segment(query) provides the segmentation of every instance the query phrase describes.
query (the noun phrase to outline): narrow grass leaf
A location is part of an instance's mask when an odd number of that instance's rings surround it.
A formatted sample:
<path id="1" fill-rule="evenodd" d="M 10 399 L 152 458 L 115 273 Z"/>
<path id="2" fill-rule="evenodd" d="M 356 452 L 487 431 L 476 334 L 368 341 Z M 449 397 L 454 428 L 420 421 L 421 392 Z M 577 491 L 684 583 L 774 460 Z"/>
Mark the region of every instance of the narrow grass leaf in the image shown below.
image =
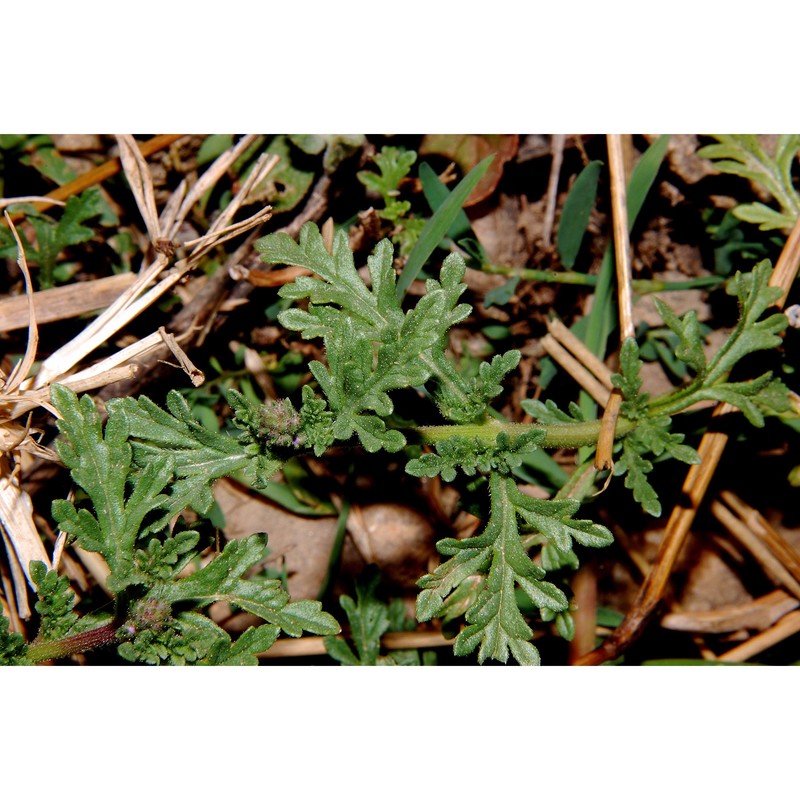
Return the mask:
<path id="1" fill-rule="evenodd" d="M 422 232 L 398 280 L 397 287 L 397 298 L 403 298 L 412 282 L 417 276 L 425 263 L 445 236 L 453 223 L 467 198 L 485 173 L 494 156 L 489 156 L 476 165 L 462 180 L 429 220 Z"/>
<path id="2" fill-rule="evenodd" d="M 579 252 L 596 199 L 602 161 L 596 160 L 589 163 L 577 177 L 566 199 L 562 212 L 557 235 L 557 246 L 560 259 L 565 267 L 572 268 Z"/>

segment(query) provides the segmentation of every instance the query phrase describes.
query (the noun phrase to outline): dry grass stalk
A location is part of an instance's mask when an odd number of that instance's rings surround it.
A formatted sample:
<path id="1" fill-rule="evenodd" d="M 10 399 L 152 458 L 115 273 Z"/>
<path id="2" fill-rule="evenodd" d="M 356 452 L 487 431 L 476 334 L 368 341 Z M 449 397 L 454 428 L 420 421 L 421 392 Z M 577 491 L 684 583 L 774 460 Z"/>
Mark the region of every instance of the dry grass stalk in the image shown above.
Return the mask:
<path id="1" fill-rule="evenodd" d="M 622 138 L 620 134 L 608 134 L 607 140 L 609 163 L 613 232 L 616 270 L 618 286 L 618 299 L 621 336 L 623 340 L 635 336 L 632 308 L 631 264 L 626 193 L 626 182 Z"/>
<path id="2" fill-rule="evenodd" d="M 0 198 L 0 209 L 4 209 L 16 204 L 43 202 L 52 205 L 64 206 L 67 204 L 62 201 L 48 199 L 47 197 L 41 196 L 20 196 L 22 197 L 4 198 Z"/>
<path id="3" fill-rule="evenodd" d="M 614 388 L 611 379 L 612 372 L 601 359 L 597 356 L 557 318 L 553 317 L 548 322 L 548 331 L 556 340 L 568 350 L 610 391 Z"/>
<path id="4" fill-rule="evenodd" d="M 80 282 L 34 292 L 33 297 L 35 316 L 38 324 L 71 318 L 106 307 L 136 280 L 136 275 L 132 273 L 122 273 L 90 281 Z M 30 318 L 28 297 L 11 296 L 0 299 L 0 333 L 26 327 Z"/>
<path id="5" fill-rule="evenodd" d="M 209 229 L 209 233 L 218 233 L 224 228 L 232 229 L 231 222 L 238 211 L 248 198 L 254 187 L 261 183 L 276 166 L 280 160 L 279 156 L 271 154 L 264 153 L 257 160 L 245 181 L 230 202 Z"/>
<path id="6" fill-rule="evenodd" d="M 721 498 L 736 511 L 744 521 L 748 523 L 759 538 L 765 543 L 798 583 L 800 583 L 800 555 L 757 510 L 751 507 L 731 491 L 722 491 Z"/>
<path id="7" fill-rule="evenodd" d="M 718 607 L 710 610 L 673 612 L 665 615 L 661 621 L 661 627 L 671 630 L 709 634 L 729 633 L 745 629 L 760 631 L 770 627 L 785 615 L 800 606 L 800 600 L 784 591 L 777 589 L 748 603 Z"/>
<path id="8" fill-rule="evenodd" d="M 601 406 L 605 406 L 608 402 L 610 394 L 609 390 L 589 372 L 589 370 L 572 355 L 554 338 L 549 333 L 541 341 L 542 346 L 551 358 L 566 372 Z"/>
<path id="9" fill-rule="evenodd" d="M 572 585 L 576 609 L 573 614 L 575 626 L 575 634 L 569 645 L 569 662 L 572 663 L 593 649 L 596 641 L 597 591 L 597 576 L 591 563 L 583 564 L 573 580 Z"/>
<path id="10" fill-rule="evenodd" d="M 719 661 L 734 662 L 741 662 L 746 661 L 800 631 L 800 611 L 792 611 L 784 616 L 770 628 L 752 637 L 742 644 L 735 647 L 717 657 Z"/>
<path id="11" fill-rule="evenodd" d="M 31 429 L 29 418 L 24 426 L 7 418 L 0 427 L 0 455 L 14 451 L 27 453 L 48 460 L 58 460 L 54 452 L 39 444 L 30 434 L 42 432 L 38 429 Z"/>
<path id="12" fill-rule="evenodd" d="M 272 215 L 272 208 L 267 206 L 248 218 L 225 228 L 208 233 L 203 237 L 186 244 L 196 245 L 190 259 L 196 261 L 202 258 L 213 248 L 249 230 L 262 224 L 270 219 Z"/>
<path id="13" fill-rule="evenodd" d="M 626 194 L 626 180 L 621 135 L 610 133 L 607 137 L 609 161 L 616 272 L 618 287 L 618 302 L 621 336 L 624 340 L 635 336 L 632 307 L 631 267 Z M 617 390 L 613 390 L 604 411 L 595 457 L 595 466 L 598 470 L 613 469 L 613 449 L 616 426 L 622 403 L 622 394 Z"/>
<path id="14" fill-rule="evenodd" d="M 233 264 L 229 270 L 232 280 L 244 280 L 256 287 L 272 287 L 281 286 L 294 281 L 297 277 L 312 274 L 308 269 L 301 267 L 290 267 L 274 270 L 251 269 L 241 264 Z"/>
<path id="15" fill-rule="evenodd" d="M 332 217 L 328 217 L 322 226 L 320 230 L 325 248 L 328 253 L 332 255 L 333 253 L 333 247 L 335 235 L 335 229 L 334 222 Z"/>
<path id="16" fill-rule="evenodd" d="M 240 347 L 244 347 L 244 366 L 259 386 L 266 398 L 274 399 L 278 399 L 278 395 L 269 372 L 263 359 L 256 350 L 236 342 L 231 341 L 231 348 L 232 352 L 236 352 Z"/>
<path id="17" fill-rule="evenodd" d="M 162 227 L 166 232 L 167 237 L 171 239 L 175 237 L 181 225 L 188 215 L 194 205 L 199 202 L 207 191 L 212 188 L 234 163 L 257 139 L 257 135 L 248 135 L 241 138 L 238 143 L 220 155 L 206 170 L 199 178 L 185 196 L 171 223 L 167 224 L 168 220 L 166 215 L 163 215 Z"/>
<path id="18" fill-rule="evenodd" d="M 725 527 L 732 536 L 749 552 L 771 579 L 796 597 L 800 599 L 800 559 L 797 554 L 779 535 L 756 510 L 750 507 L 731 492 L 723 492 L 721 496 L 727 505 L 717 500 L 711 502 L 710 511 Z M 734 509 L 735 515 L 728 506 Z"/>
<path id="19" fill-rule="evenodd" d="M 62 530 L 58 535 L 54 547 L 52 561 L 52 568 L 57 571 L 63 555 L 64 548 L 66 544 L 67 536 L 66 532 Z"/>
<path id="20" fill-rule="evenodd" d="M 558 191 L 558 185 L 563 159 L 566 136 L 562 134 L 554 134 L 551 139 L 551 148 L 552 160 L 546 196 L 546 204 L 543 228 L 543 242 L 545 247 L 550 247 L 552 240 L 552 233 L 554 225 Z"/>
<path id="21" fill-rule="evenodd" d="M 9 632 L 16 633 L 23 633 L 25 629 L 23 622 L 18 613 L 14 599 L 14 589 L 11 581 L 7 575 L 5 569 L 0 569 L 0 583 L 2 586 L 2 592 L 0 592 L 0 609 L 5 617 L 10 621 Z"/>
<path id="22" fill-rule="evenodd" d="M 10 631 L 24 634 L 26 631 L 25 620 L 29 618 L 30 612 L 26 596 L 23 597 L 24 607 L 24 617 L 20 615 L 20 610 L 17 606 L 14 582 L 5 563 L 0 564 L 0 576 L 2 579 L 2 588 L 3 592 L 1 597 L 4 615 L 10 620 Z M 18 565 L 14 564 L 15 568 L 19 570 Z M 24 577 L 21 583 L 24 584 Z M 0 530 L 0 535 L 2 535 L 2 530 Z"/>
<path id="23" fill-rule="evenodd" d="M 105 560 L 99 553 L 86 551 L 77 546 L 73 545 L 71 549 L 86 570 L 91 576 L 95 582 L 109 597 L 113 598 L 114 594 L 107 588 L 107 580 L 110 574 L 110 570 Z"/>
<path id="24" fill-rule="evenodd" d="M 195 203 L 222 175 L 251 142 L 249 136 L 245 138 L 220 156 L 186 195 L 168 230 L 161 221 L 145 223 L 159 235 L 159 242 L 154 242 L 157 252 L 154 262 L 143 268 L 135 282 L 77 336 L 43 362 L 35 383 L 36 388 L 48 385 L 68 372 L 99 345 L 105 342 L 175 285 L 203 258 L 210 248 L 263 222 L 271 213 L 269 209 L 263 209 L 249 219 L 228 228 L 214 231 L 195 241 L 190 255 L 174 264 L 174 271 L 151 289 L 146 289 L 169 264 L 169 257 L 163 247 L 158 251 L 162 230 L 167 239 L 171 240 Z M 137 173 L 139 190 L 145 194 L 152 193 L 152 185 L 144 175 L 135 171 L 130 179 L 137 184 Z M 150 208 L 155 203 L 144 196 L 140 205 L 143 215 L 152 216 Z M 134 157 L 132 162 L 127 161 L 129 170 L 140 169 L 139 161 Z"/>
<path id="25" fill-rule="evenodd" d="M 25 434 L 20 441 L 17 430 L 12 430 L 8 448 L 0 452 L 0 524 L 11 570 L 18 613 L 23 619 L 31 616 L 27 600 L 26 580 L 32 585 L 29 569 L 30 560 L 40 560 L 49 566 L 49 560 L 33 520 L 33 508 L 30 496 L 20 488 L 18 470 L 12 467 L 10 454 L 28 438 L 29 431 L 26 425 Z M 38 342 L 38 332 L 33 301 L 33 290 L 23 247 L 16 229 L 8 213 L 4 212 L 7 223 L 16 241 L 18 253 L 17 262 L 24 278 L 29 312 L 28 337 L 25 353 L 0 388 L 0 404 L 14 408 L 14 397 L 34 364 Z M 3 409 L 5 422 L 13 418 L 13 413 Z"/>
<path id="26" fill-rule="evenodd" d="M 613 449 L 617 422 L 619 417 L 622 401 L 622 395 L 617 389 L 610 393 L 608 402 L 605 407 L 601 422 L 601 426 L 598 438 L 594 466 L 598 471 L 607 470 L 613 470 L 614 465 L 613 458 Z"/>
<path id="27" fill-rule="evenodd" d="M 92 351 L 112 337 L 145 307 L 156 300 L 182 277 L 182 274 L 167 278 L 145 295 L 146 300 L 142 303 L 136 302 L 148 285 L 167 265 L 167 258 L 160 254 L 155 263 L 141 272 L 135 282 L 128 287 L 104 312 L 97 317 L 81 332 L 43 362 L 34 384 L 36 388 L 47 386 L 68 372 Z"/>
<path id="28" fill-rule="evenodd" d="M 163 340 L 159 332 L 154 332 L 96 363 L 73 374 L 62 382 L 69 385 L 79 382 L 93 380 L 99 378 L 104 374 L 124 365 L 128 365 L 134 372 L 139 363 L 149 362 L 161 348 L 163 344 Z M 97 387 L 105 385 L 104 383 L 98 382 Z"/>
<path id="29" fill-rule="evenodd" d="M 15 227 L 7 212 L 3 212 L 16 243 L 18 252 L 17 263 L 24 277 L 27 304 L 29 317 L 28 322 L 28 338 L 24 356 L 15 366 L 11 374 L 0 389 L 2 395 L 13 394 L 29 373 L 34 363 L 38 344 L 38 328 L 36 323 L 35 308 L 33 300 L 33 288 L 22 243 Z"/>
<path id="30" fill-rule="evenodd" d="M 169 334 L 163 326 L 159 328 L 158 332 L 164 342 L 178 361 L 179 367 L 184 370 L 189 377 L 193 385 L 197 387 L 203 384 L 205 380 L 204 373 L 192 363 L 187 355 L 180 346 L 174 335 L 170 333 Z"/>
<path id="31" fill-rule="evenodd" d="M 156 243 L 162 236 L 156 205 L 153 180 L 149 168 L 136 143 L 132 136 L 128 134 L 122 134 L 116 136 L 120 152 L 120 158 L 124 172 L 146 226 L 151 242 Z"/>
<path id="32" fill-rule="evenodd" d="M 119 381 L 129 380 L 135 377 L 137 369 L 136 365 L 132 364 L 103 370 L 91 375 L 80 373 L 59 379 L 60 384 L 72 389 L 76 394 L 103 387 Z M 44 408 L 58 418 L 58 414 L 50 402 L 50 385 L 38 389 L 27 390 L 20 394 L 13 397 L 15 404 L 11 413 L 11 419 L 15 418 L 38 407 Z"/>
<path id="33" fill-rule="evenodd" d="M 388 633 L 381 638 L 381 643 L 384 649 L 394 650 L 439 647 L 452 646 L 452 640 L 444 637 L 441 633 L 433 631 L 409 631 Z M 326 655 L 327 651 L 324 646 L 325 637 L 317 636 L 305 636 L 299 639 L 278 639 L 268 651 L 258 654 L 258 658 L 278 658 Z"/>
<path id="34" fill-rule="evenodd" d="M 0 527 L 3 531 L 5 545 L 12 571 L 18 608 L 24 619 L 31 613 L 27 607 L 25 581 L 33 586 L 30 576 L 29 565 L 32 560 L 40 560 L 50 569 L 51 562 L 46 552 L 40 536 L 33 522 L 33 506 L 29 495 L 20 488 L 17 477 L 8 472 L 4 457 L 0 462 L 3 472 L 0 476 Z M 21 574 L 14 571 L 17 567 L 21 570 Z"/>

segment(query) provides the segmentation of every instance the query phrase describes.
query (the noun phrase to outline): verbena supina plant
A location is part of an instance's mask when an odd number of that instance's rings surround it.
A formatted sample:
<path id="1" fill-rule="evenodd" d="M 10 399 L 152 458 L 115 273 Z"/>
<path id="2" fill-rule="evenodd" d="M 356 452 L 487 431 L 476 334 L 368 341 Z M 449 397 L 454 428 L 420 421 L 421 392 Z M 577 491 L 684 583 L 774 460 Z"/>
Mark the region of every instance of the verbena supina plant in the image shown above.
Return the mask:
<path id="1" fill-rule="evenodd" d="M 536 421 L 526 425 L 497 419 L 490 405 L 521 358 L 513 349 L 481 364 L 476 376 L 465 379 L 448 353 L 448 331 L 470 316 L 471 306 L 463 302 L 465 263 L 457 253 L 446 257 L 437 279 L 427 279 L 424 294 L 412 303 L 398 290 L 391 242 L 382 240 L 368 259 L 368 280 L 360 278 L 344 230 L 336 234 L 329 252 L 317 226 L 308 222 L 296 242 L 283 232 L 266 236 L 255 245 L 267 263 L 302 267 L 312 272 L 281 288 L 280 296 L 294 304 L 278 315 L 283 328 L 323 342 L 326 360 L 308 364 L 316 385 L 303 385 L 299 408 L 287 398 L 258 405 L 234 390 L 227 394 L 239 436 L 209 431 L 197 422 L 180 393 L 170 392 L 165 410 L 145 397 L 112 399 L 104 427 L 90 397 L 77 398 L 68 388 L 53 386 L 52 403 L 60 415 L 58 453 L 85 494 L 84 501 L 56 500 L 52 516 L 78 546 L 101 554 L 109 566 L 108 588 L 116 598 L 112 612 L 78 618 L 67 580 L 39 564 L 31 571 L 39 591 L 40 634 L 29 646 L 2 625 L 0 656 L 6 663 L 32 663 L 115 642 L 123 658 L 150 663 L 250 664 L 284 632 L 295 637 L 304 631 L 331 636 L 341 627 L 315 600 L 292 602 L 278 580 L 249 574 L 265 557 L 266 535 L 230 542 L 216 557 L 189 574 L 183 569 L 198 554 L 198 533 L 172 528 L 171 521 L 187 507 L 206 515 L 213 505 L 211 486 L 221 476 L 232 475 L 262 487 L 286 460 L 303 453 L 322 458 L 333 445 L 359 444 L 368 452 L 408 453 L 407 474 L 453 482 L 461 473 L 472 479 L 472 489 L 488 493 L 484 525 L 478 536 L 440 539 L 441 565 L 418 581 L 417 620 L 464 621 L 454 641 L 455 654 L 526 664 L 540 663 L 530 623 L 532 611 L 569 639 L 574 631 L 567 595 L 547 574 L 578 565 L 575 545 L 597 548 L 609 545 L 613 536 L 605 526 L 576 516 L 595 482 L 588 456 L 556 495 L 545 500 L 523 492 L 514 473 L 526 457 L 539 448 L 596 448 L 601 422 L 584 418 L 576 404 L 563 411 L 550 401 L 523 400 L 523 408 Z M 788 410 L 788 389 L 768 371 L 752 380 L 730 380 L 731 372 L 745 355 L 777 347 L 787 318 L 768 309 L 781 293 L 768 285 L 772 269 L 766 261 L 728 283 L 739 305 L 739 320 L 722 348 L 708 359 L 695 312 L 679 317 L 661 300 L 657 310 L 679 341 L 675 354 L 694 376 L 682 386 L 654 399 L 642 391 L 638 343 L 631 337 L 622 342 L 619 374 L 612 379 L 623 400 L 615 432 L 615 475 L 621 476 L 645 511 L 656 516 L 662 509 L 648 477 L 655 460 L 699 461 L 696 451 L 671 429 L 672 417 L 703 399 L 731 403 L 755 426 L 764 425 L 764 415 Z M 424 386 L 435 400 L 443 424 L 411 427 L 396 418 L 392 393 Z M 221 599 L 264 620 L 234 640 L 200 610 Z M 347 663 L 376 663 L 375 653 L 357 659 L 342 647 L 335 657 Z"/>

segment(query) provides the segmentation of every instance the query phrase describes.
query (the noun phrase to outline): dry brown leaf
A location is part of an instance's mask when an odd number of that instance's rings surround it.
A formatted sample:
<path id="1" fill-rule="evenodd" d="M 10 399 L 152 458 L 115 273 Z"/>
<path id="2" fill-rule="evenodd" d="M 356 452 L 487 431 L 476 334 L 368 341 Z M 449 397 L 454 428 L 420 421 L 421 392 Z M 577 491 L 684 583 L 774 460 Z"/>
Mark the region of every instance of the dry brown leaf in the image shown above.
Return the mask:
<path id="1" fill-rule="evenodd" d="M 293 514 L 259 495 L 249 492 L 230 480 L 222 479 L 214 485 L 213 494 L 225 516 L 226 524 L 224 533 L 227 539 L 242 538 L 257 532 L 266 532 L 268 536 L 269 557 L 266 563 L 278 569 L 286 566 L 288 590 L 293 600 L 317 598 L 327 574 L 331 550 L 336 536 L 337 520 L 333 517 L 303 517 Z"/>
<path id="2" fill-rule="evenodd" d="M 416 509 L 397 503 L 378 503 L 366 506 L 353 506 L 347 520 L 347 529 L 364 562 L 378 565 L 384 578 L 398 586 L 409 589 L 415 587 L 417 580 L 426 572 L 429 559 L 435 553 L 434 542 L 434 531 L 429 521 Z"/>
<path id="3" fill-rule="evenodd" d="M 501 194 L 495 207 L 489 212 L 478 218 L 471 220 L 472 228 L 485 251 L 490 262 L 508 267 L 523 268 L 529 266 L 531 233 L 534 219 L 536 223 L 536 235 L 540 241 L 543 234 L 544 201 L 531 204 L 524 204 L 517 198 Z"/>
<path id="4" fill-rule="evenodd" d="M 429 134 L 424 136 L 419 149 L 419 155 L 440 155 L 455 161 L 465 174 L 487 156 L 495 153 L 495 158 L 490 164 L 486 173 L 465 202 L 465 207 L 477 204 L 492 194 L 496 188 L 503 174 L 504 165 L 516 155 L 519 143 L 519 135 L 489 134 L 480 135 L 470 134 L 466 135 L 456 134 Z"/>

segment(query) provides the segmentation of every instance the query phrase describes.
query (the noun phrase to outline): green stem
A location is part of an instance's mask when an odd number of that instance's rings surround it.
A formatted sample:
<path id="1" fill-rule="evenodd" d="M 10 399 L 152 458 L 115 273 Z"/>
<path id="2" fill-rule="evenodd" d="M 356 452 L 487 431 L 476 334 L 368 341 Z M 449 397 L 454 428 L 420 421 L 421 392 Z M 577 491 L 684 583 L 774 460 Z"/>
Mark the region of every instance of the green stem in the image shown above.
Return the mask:
<path id="1" fill-rule="evenodd" d="M 491 264 L 484 264 L 483 270 L 492 274 L 501 274 L 537 282 L 558 283 L 594 287 L 598 284 L 599 276 L 569 271 L 560 273 L 547 270 L 523 269 Z M 683 281 L 666 281 L 647 279 L 636 279 L 632 281 L 633 290 L 640 295 L 656 292 L 686 290 L 718 286 L 726 280 L 720 276 L 705 276 L 699 278 Z"/>
<path id="2" fill-rule="evenodd" d="M 458 436 L 482 441 L 490 444 L 495 442 L 498 433 L 505 432 L 513 439 L 522 434 L 535 429 L 544 429 L 545 433 L 543 447 L 552 448 L 567 448 L 572 449 L 597 443 L 601 424 L 600 420 L 548 425 L 513 423 L 499 423 L 493 420 L 479 424 L 421 426 L 414 429 L 419 438 L 425 443 L 434 443 Z M 616 436 L 620 437 L 630 432 L 637 424 L 633 421 L 621 416 L 617 421 Z"/>
<path id="3" fill-rule="evenodd" d="M 49 641 L 35 641 L 29 646 L 26 656 L 35 663 L 62 658 L 67 656 L 85 652 L 117 642 L 118 623 L 112 622 L 96 628 L 57 640 Z"/>

